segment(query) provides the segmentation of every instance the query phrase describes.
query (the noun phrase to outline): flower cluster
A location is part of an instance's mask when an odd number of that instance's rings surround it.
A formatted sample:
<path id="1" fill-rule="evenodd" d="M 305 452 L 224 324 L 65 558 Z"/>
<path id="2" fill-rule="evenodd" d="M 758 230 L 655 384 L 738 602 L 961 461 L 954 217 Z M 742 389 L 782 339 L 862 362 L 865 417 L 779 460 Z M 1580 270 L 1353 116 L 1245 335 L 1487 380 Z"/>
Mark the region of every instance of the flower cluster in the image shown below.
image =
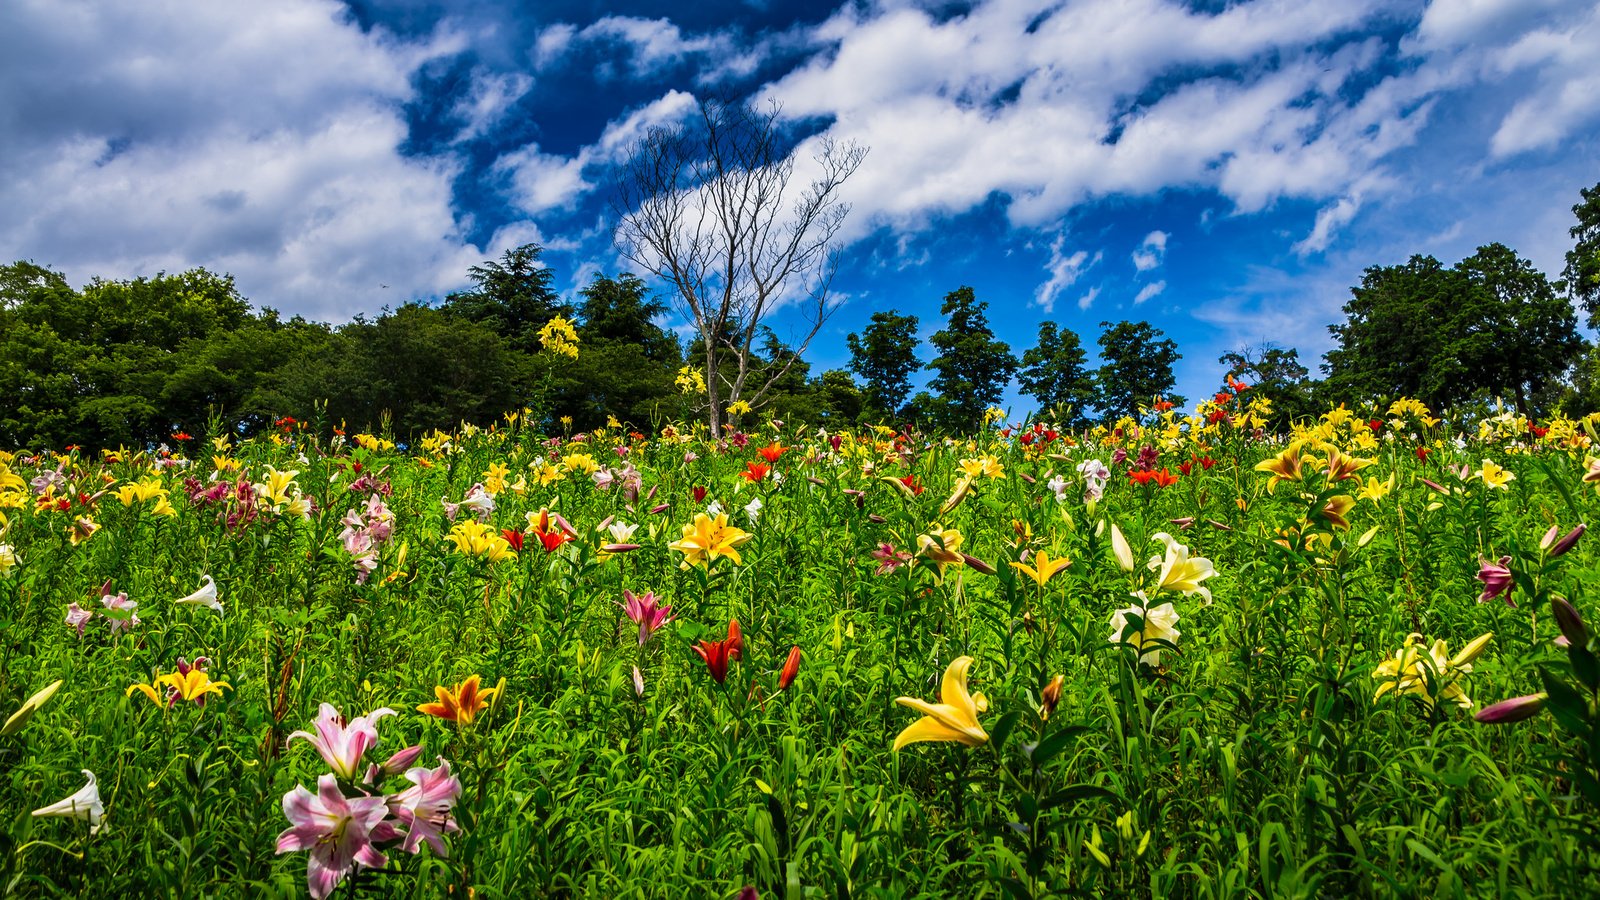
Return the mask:
<path id="1" fill-rule="evenodd" d="M 377 722 L 395 711 L 384 707 L 346 722 L 333 705 L 324 703 L 314 724 L 315 732 L 297 731 L 288 740 L 302 739 L 312 744 L 332 771 L 318 777 L 315 793 L 298 784 L 283 797 L 282 808 L 291 826 L 279 835 L 276 848 L 278 854 L 308 850 L 307 886 L 312 898 L 325 898 L 357 867 L 380 869 L 388 864 L 384 850 L 397 846 L 402 852 L 417 853 L 425 842 L 437 856 L 449 856 L 444 836 L 460 830 L 451 812 L 461 792 L 461 783 L 441 756 L 436 769 L 412 766 L 422 753 L 421 744 L 403 749 L 381 763 L 363 761 L 378 742 Z M 391 794 L 380 791 L 386 778 L 403 774 L 409 785 Z"/>
<path id="2" fill-rule="evenodd" d="M 340 522 L 345 526 L 339 537 L 340 542 L 344 549 L 351 557 L 356 573 L 357 584 L 365 584 L 377 567 L 379 560 L 379 546 L 387 542 L 392 535 L 395 522 L 395 515 L 385 504 L 382 496 L 375 492 L 370 495 L 364 507 L 349 510 Z"/>

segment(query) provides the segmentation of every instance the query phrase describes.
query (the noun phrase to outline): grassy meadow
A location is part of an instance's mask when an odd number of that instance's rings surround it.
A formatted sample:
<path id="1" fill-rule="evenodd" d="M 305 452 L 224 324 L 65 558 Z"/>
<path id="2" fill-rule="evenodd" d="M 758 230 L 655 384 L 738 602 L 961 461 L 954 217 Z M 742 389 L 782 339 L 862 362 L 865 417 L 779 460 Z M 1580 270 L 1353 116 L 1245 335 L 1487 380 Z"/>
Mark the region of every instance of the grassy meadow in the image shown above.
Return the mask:
<path id="1" fill-rule="evenodd" d="M 646 435 L 619 425 L 585 434 L 536 435 L 517 416 L 398 447 L 390 439 L 287 420 L 257 438 L 177 435 L 159 450 L 24 449 L 0 460 L 0 889 L 17 896 L 725 897 L 1408 896 L 1576 897 L 1600 893 L 1600 738 L 1594 641 L 1597 542 L 1579 529 L 1600 510 L 1592 421 L 1440 422 L 1418 403 L 1332 412 L 1284 437 L 1262 433 L 1248 393 L 1224 393 L 1187 419 L 1165 411 L 1081 434 L 994 417 L 981 434 L 952 438 L 871 428 L 834 433 L 763 420 L 716 442 L 688 425 Z"/>

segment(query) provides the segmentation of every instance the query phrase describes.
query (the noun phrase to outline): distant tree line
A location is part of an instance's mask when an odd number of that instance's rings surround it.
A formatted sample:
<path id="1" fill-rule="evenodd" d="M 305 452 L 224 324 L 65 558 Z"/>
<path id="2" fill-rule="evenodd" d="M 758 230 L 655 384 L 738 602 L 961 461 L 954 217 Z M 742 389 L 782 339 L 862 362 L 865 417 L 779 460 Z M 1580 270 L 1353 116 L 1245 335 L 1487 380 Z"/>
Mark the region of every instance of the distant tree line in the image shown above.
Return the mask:
<path id="1" fill-rule="evenodd" d="M 228 277 L 201 269 L 123 281 L 96 280 L 76 291 L 62 274 L 27 261 L 0 267 L 0 446 L 132 446 L 169 440 L 174 433 L 202 434 L 214 421 L 233 431 L 259 432 L 287 416 L 370 430 L 384 424 L 401 439 L 464 421 L 489 422 L 514 409 L 535 406 L 546 428 L 590 429 L 613 418 L 644 428 L 705 414 L 704 372 L 763 386 L 743 407 L 717 411 L 732 428 L 753 413 L 832 426 L 898 421 L 955 432 L 978 427 L 987 408 L 1000 403 L 1013 379 L 1047 417 L 1070 428 L 1137 415 L 1160 397 L 1173 402 L 1178 345 L 1147 321 L 1102 322 L 1095 367 L 1078 334 L 1050 320 L 1040 323 L 1036 345 L 1017 356 L 990 329 L 984 303 L 966 286 L 946 294 L 924 363 L 917 316 L 879 310 L 860 332 L 848 335 L 849 366 L 812 375 L 809 364 L 765 325 L 753 328 L 733 317 L 684 344 L 660 324 L 668 308 L 635 275 L 596 276 L 571 303 L 560 298 L 537 245 L 524 245 L 468 271 L 472 287 L 433 304 L 411 303 L 336 326 L 253 308 Z M 1532 416 L 1600 410 L 1600 349 L 1577 333 L 1577 310 L 1600 325 L 1600 185 L 1583 191 L 1561 280 L 1552 281 L 1505 245 L 1491 244 L 1449 267 L 1429 255 L 1367 269 L 1331 330 L 1336 343 L 1315 379 L 1296 351 L 1269 345 L 1235 350 L 1218 358 L 1226 373 L 1272 401 L 1276 428 L 1343 402 L 1359 406 L 1411 395 L 1442 411 L 1501 399 Z M 558 316 L 573 323 L 581 350 L 575 358 L 545 351 L 539 333 Z M 705 347 L 748 345 L 749 354 L 721 354 L 708 369 Z M 912 391 L 922 370 L 930 372 L 924 390 Z"/>

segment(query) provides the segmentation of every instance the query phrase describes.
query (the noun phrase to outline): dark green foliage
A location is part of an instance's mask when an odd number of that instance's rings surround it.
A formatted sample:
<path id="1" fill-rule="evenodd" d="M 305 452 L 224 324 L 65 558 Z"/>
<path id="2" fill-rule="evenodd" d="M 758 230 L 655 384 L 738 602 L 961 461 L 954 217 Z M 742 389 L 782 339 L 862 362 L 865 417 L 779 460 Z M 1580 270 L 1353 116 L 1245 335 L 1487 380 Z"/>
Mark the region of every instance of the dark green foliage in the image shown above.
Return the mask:
<path id="1" fill-rule="evenodd" d="M 1490 244 L 1449 269 L 1431 256 L 1415 256 L 1403 265 L 1370 267 L 1344 307 L 1347 321 L 1330 329 L 1340 345 L 1326 355 L 1329 399 L 1345 400 L 1413 396 L 1438 409 L 1468 401 L 1506 395 L 1525 413 L 1543 412 L 1554 398 L 1558 381 L 1582 352 L 1573 310 L 1540 273 L 1503 244 Z"/>
<path id="2" fill-rule="evenodd" d="M 1285 431 L 1290 423 L 1321 413 L 1313 399 L 1313 384 L 1308 380 L 1309 370 L 1299 362 L 1298 350 L 1268 346 L 1226 352 L 1217 358 L 1219 363 L 1228 366 L 1225 376 L 1249 385 L 1248 392 L 1251 397 L 1264 397 L 1271 402 L 1273 413 L 1269 420 L 1269 430 L 1276 432 Z"/>
<path id="3" fill-rule="evenodd" d="M 553 402 L 555 415 L 572 415 L 575 429 L 586 430 L 605 424 L 609 415 L 642 428 L 655 421 L 677 417 L 680 405 L 672 379 L 683 360 L 677 340 L 654 321 L 666 313 L 665 305 L 649 295 L 644 281 L 629 273 L 615 278 L 599 275 L 583 291 L 578 310 L 579 359 L 561 362 Z"/>
<path id="4" fill-rule="evenodd" d="M 505 252 L 500 261 L 489 261 L 469 268 L 469 276 L 476 285 L 474 290 L 447 295 L 442 307 L 453 315 L 484 325 L 504 338 L 510 346 L 525 353 L 536 353 L 540 348 L 537 332 L 551 319 L 559 315 L 571 316 L 571 311 L 550 285 L 554 275 L 538 261 L 543 249 L 536 244 L 526 244 Z"/>
<path id="5" fill-rule="evenodd" d="M 896 309 L 874 312 L 869 325 L 860 334 L 852 333 L 846 338 L 851 354 L 850 370 L 867 381 L 862 393 L 868 408 L 880 418 L 892 418 L 900 412 L 911 390 L 910 376 L 923 367 L 915 354 L 920 341 L 916 334 L 919 323 L 917 316 L 900 315 Z"/>
<path id="6" fill-rule="evenodd" d="M 939 394 L 932 421 L 938 426 L 953 431 L 969 431 L 977 428 L 986 409 L 998 404 L 1018 365 L 1007 343 L 996 340 L 985 315 L 987 303 L 977 301 L 971 287 L 964 286 L 946 295 L 941 310 L 946 326 L 930 339 L 940 354 L 927 366 L 939 373 L 930 381 L 930 387 Z"/>
<path id="7" fill-rule="evenodd" d="M 1037 345 L 1024 353 L 1018 379 L 1023 392 L 1035 398 L 1043 409 L 1052 411 L 1052 418 L 1064 427 L 1079 428 L 1089 424 L 1088 410 L 1094 405 L 1096 395 L 1094 378 L 1085 366 L 1087 356 L 1076 333 L 1069 329 L 1059 330 L 1055 322 L 1045 321 L 1040 324 Z"/>
<path id="8" fill-rule="evenodd" d="M 1571 209 L 1579 222 L 1568 231 L 1575 244 L 1565 257 L 1566 264 L 1563 275 L 1569 297 L 1587 312 L 1589 328 L 1600 326 L 1600 182 L 1593 187 L 1581 190 L 1582 201 Z"/>
<path id="9" fill-rule="evenodd" d="M 1099 408 L 1106 421 L 1114 421 L 1125 416 L 1137 418 L 1141 406 L 1150 406 L 1159 396 L 1180 406 L 1184 399 L 1171 394 L 1175 381 L 1172 366 L 1181 358 L 1176 343 L 1146 321 L 1134 323 L 1125 320 L 1117 323 L 1101 322 L 1104 331 L 1098 339 L 1102 364 L 1096 372 L 1096 383 L 1100 391 Z"/>

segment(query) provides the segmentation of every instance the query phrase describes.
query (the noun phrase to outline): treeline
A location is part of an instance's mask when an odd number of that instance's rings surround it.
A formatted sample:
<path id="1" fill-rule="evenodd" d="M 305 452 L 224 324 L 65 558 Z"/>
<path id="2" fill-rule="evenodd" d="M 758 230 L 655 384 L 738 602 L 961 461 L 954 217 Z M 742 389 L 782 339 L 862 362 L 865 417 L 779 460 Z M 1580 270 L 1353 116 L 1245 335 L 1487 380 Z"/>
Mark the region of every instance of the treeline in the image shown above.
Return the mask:
<path id="1" fill-rule="evenodd" d="M 471 271 L 475 289 L 449 296 L 438 306 L 409 304 L 336 327 L 251 307 L 229 278 L 202 270 L 123 281 L 94 281 L 78 292 L 58 273 L 24 261 L 0 269 L 0 446 L 131 446 L 168 440 L 175 433 L 203 434 L 214 417 L 230 430 L 256 432 L 287 416 L 369 429 L 384 424 L 403 437 L 468 421 L 487 422 L 530 403 L 543 402 L 552 414 L 594 424 L 612 414 L 639 422 L 680 416 L 682 401 L 672 384 L 682 359 L 676 339 L 651 321 L 665 310 L 634 276 L 597 277 L 570 306 L 550 286 L 551 273 L 537 264 L 539 249 L 528 245 Z M 584 351 L 575 359 L 539 352 L 538 330 L 558 315 L 575 320 Z"/>
<path id="2" fill-rule="evenodd" d="M 701 340 L 683 342 L 661 325 L 668 307 L 635 275 L 597 276 L 570 304 L 559 296 L 534 244 L 469 270 L 472 287 L 432 305 L 411 303 L 336 327 L 251 306 L 228 277 L 201 270 L 72 288 L 62 274 L 26 261 L 0 267 L 0 447 L 153 445 L 178 433 L 203 434 L 215 421 L 231 431 L 259 432 L 285 417 L 387 431 L 403 439 L 464 421 L 489 422 L 511 409 L 534 408 L 547 428 L 590 429 L 613 417 L 642 428 L 703 416 L 705 359 Z M 1600 350 L 1577 333 L 1576 309 L 1586 310 L 1592 328 L 1600 311 L 1600 185 L 1583 191 L 1563 279 L 1553 282 L 1508 247 L 1493 243 L 1449 267 L 1429 255 L 1367 270 L 1343 309 L 1347 320 L 1330 328 L 1336 343 L 1315 379 L 1295 350 L 1269 346 L 1228 352 L 1218 359 L 1225 374 L 1273 401 L 1275 427 L 1343 402 L 1358 405 L 1411 396 L 1440 411 L 1503 399 L 1532 416 L 1600 410 Z M 1012 380 L 1051 418 L 1071 428 L 1137 414 L 1159 397 L 1183 405 L 1173 392 L 1178 345 L 1149 322 L 1102 322 L 1094 368 L 1078 334 L 1049 320 L 1040 325 L 1035 346 L 1016 356 L 987 323 L 987 305 L 965 286 L 945 296 L 929 351 L 921 347 L 918 317 L 892 310 L 876 312 L 862 331 L 848 335 L 849 369 L 818 373 L 766 328 L 746 365 L 771 386 L 729 420 L 755 413 L 831 426 L 896 420 L 955 432 L 977 428 L 987 407 L 1000 403 Z M 574 324 L 578 355 L 551 353 L 539 335 L 557 316 Z M 725 353 L 718 365 L 730 381 L 739 356 Z M 923 370 L 930 372 L 926 389 L 911 393 Z"/>

